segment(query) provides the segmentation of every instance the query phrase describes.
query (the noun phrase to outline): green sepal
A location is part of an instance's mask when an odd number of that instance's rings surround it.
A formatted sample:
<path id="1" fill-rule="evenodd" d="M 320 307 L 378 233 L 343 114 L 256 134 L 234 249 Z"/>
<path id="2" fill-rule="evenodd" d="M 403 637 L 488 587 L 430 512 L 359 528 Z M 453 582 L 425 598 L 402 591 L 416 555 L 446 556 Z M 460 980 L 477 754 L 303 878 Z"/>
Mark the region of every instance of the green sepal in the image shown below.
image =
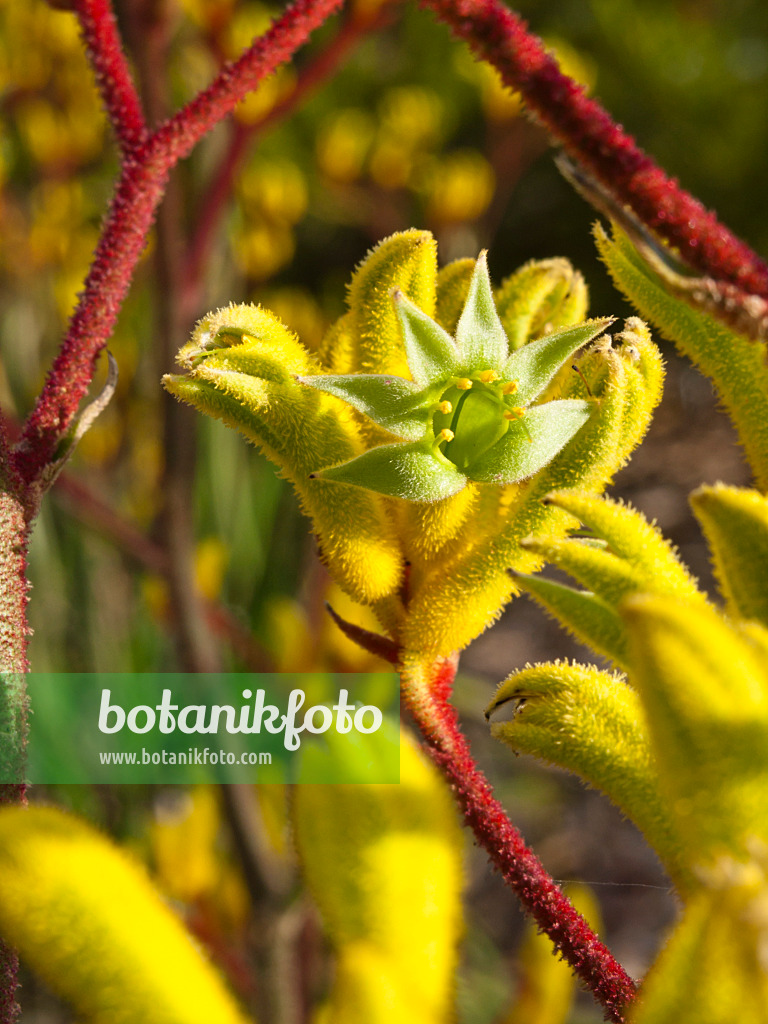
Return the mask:
<path id="1" fill-rule="evenodd" d="M 467 477 L 437 451 L 431 442 L 416 442 L 378 446 L 343 464 L 326 468 L 311 475 L 322 480 L 352 485 L 382 494 L 415 502 L 434 502 L 454 495 L 466 485 Z"/>
<path id="2" fill-rule="evenodd" d="M 768 498 L 756 491 L 717 484 L 713 487 L 705 486 L 694 492 L 690 499 L 695 514 L 701 525 L 712 552 L 715 571 L 730 612 L 736 617 L 757 620 L 768 627 Z"/>
<path id="3" fill-rule="evenodd" d="M 297 377 L 299 383 L 334 396 L 343 400 L 386 430 L 405 440 L 413 441 L 424 437 L 432 412 L 427 404 L 428 397 L 411 382 L 400 377 L 369 374 L 350 374 L 346 375 L 324 375 Z"/>
<path id="4" fill-rule="evenodd" d="M 544 468 L 565 446 L 588 420 L 593 407 L 589 402 L 577 400 L 561 400 L 527 408 L 519 418 L 510 421 L 508 430 L 500 440 L 467 467 L 467 476 L 478 482 L 501 484 L 508 484 L 528 478 Z"/>
<path id="5" fill-rule="evenodd" d="M 765 798 L 768 781 L 768 666 L 761 650 L 713 608 L 697 602 L 687 602 L 678 597 L 637 595 L 627 600 L 622 610 L 629 634 L 633 684 L 639 691 L 645 705 L 662 788 L 687 849 L 690 864 L 705 864 L 724 850 L 741 857 L 751 836 L 768 842 L 768 803 Z"/>
<path id="6" fill-rule="evenodd" d="M 768 490 L 768 372 L 763 347 L 748 340 L 722 323 L 670 294 L 661 278 L 650 269 L 625 235 L 615 228 L 613 240 L 597 225 L 595 232 L 597 247 L 616 285 L 638 310 L 667 337 L 713 381 L 735 427 L 761 489 Z"/>
<path id="7" fill-rule="evenodd" d="M 637 693 L 619 676 L 587 666 L 557 662 L 529 667 L 511 675 L 499 687 L 485 715 L 493 719 L 490 733 L 516 751 L 530 754 L 572 772 L 601 791 L 642 830 L 658 854 L 675 883 L 688 891 L 693 883 L 682 853 L 682 846 L 669 811 L 659 792 L 658 774 L 648 732 L 646 714 Z M 511 705 L 512 720 L 498 721 L 502 706 Z"/>
<path id="8" fill-rule="evenodd" d="M 458 354 L 453 338 L 430 317 L 417 307 L 400 290 L 393 293 L 393 301 L 403 335 L 408 365 L 414 382 L 422 388 L 441 382 L 458 373 Z"/>
<path id="9" fill-rule="evenodd" d="M 533 598 L 579 640 L 613 661 L 616 667 L 627 669 L 627 641 L 623 623 L 616 609 L 596 594 L 588 591 L 573 588 L 538 575 L 515 573 L 514 577 L 520 588 Z"/>
<path id="10" fill-rule="evenodd" d="M 566 259 L 555 258 L 550 260 L 530 261 L 504 280 L 496 294 L 497 309 L 509 340 L 510 351 L 515 351 L 532 339 L 585 320 L 588 304 L 588 292 L 583 278 Z"/>
<path id="11" fill-rule="evenodd" d="M 357 371 L 408 376 L 408 369 L 399 321 L 390 295 L 398 288 L 428 315 L 434 314 L 437 270 L 436 242 L 429 232 L 410 229 L 387 237 L 372 249 L 354 273 L 349 288 L 349 303 L 356 346 L 353 366 Z"/>
<path id="12" fill-rule="evenodd" d="M 540 396 L 566 361 L 582 346 L 600 334 L 612 323 L 614 318 L 602 318 L 589 321 L 528 343 L 511 354 L 504 367 L 502 375 L 504 380 L 517 381 L 518 387 L 514 395 L 515 400 L 523 407 Z"/>
<path id="13" fill-rule="evenodd" d="M 508 356 L 508 341 L 496 308 L 487 266 L 486 252 L 482 251 L 478 257 L 470 283 L 467 299 L 456 327 L 455 338 L 462 372 L 469 373 L 489 369 L 500 371 Z"/>

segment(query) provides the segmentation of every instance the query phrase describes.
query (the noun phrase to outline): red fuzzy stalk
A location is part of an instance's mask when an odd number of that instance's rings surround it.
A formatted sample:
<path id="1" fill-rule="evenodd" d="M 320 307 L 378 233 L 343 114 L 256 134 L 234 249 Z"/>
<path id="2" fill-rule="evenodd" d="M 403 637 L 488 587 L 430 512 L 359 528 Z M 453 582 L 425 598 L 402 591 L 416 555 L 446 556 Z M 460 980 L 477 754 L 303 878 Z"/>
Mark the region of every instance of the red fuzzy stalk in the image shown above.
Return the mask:
<path id="1" fill-rule="evenodd" d="M 606 1011 L 606 1020 L 624 1022 L 624 1011 L 635 996 L 635 984 L 573 907 L 523 840 L 492 791 L 490 784 L 472 758 L 465 738 L 459 729 L 456 711 L 448 702 L 457 664 L 456 658 L 437 662 L 425 672 L 422 666 L 406 664 L 403 670 L 403 696 L 433 759 L 452 788 L 467 825 L 539 927 L 550 939 L 557 950 Z"/>
<path id="2" fill-rule="evenodd" d="M 86 282 L 66 336 L 35 407 L 25 425 L 20 443 L 14 454 L 14 467 L 27 485 L 34 483 L 53 456 L 60 439 L 67 431 L 90 384 L 98 355 L 107 343 L 144 246 L 171 169 L 217 123 L 227 116 L 242 98 L 295 53 L 313 31 L 339 7 L 342 0 L 298 0 L 235 62 L 225 66 L 209 87 L 135 147 L 125 161 Z M 105 17 L 110 8 L 105 0 L 82 0 L 80 11 L 89 45 L 97 47 L 114 38 L 114 25 L 104 20 L 86 22 L 86 11 L 91 17 L 98 8 Z M 109 115 L 117 117 L 130 90 L 126 86 L 104 89 Z M 126 61 L 102 55 L 95 61 L 97 77 L 114 64 L 128 74 Z M 117 134 L 125 140 L 125 129 L 116 127 Z"/>
<path id="3" fill-rule="evenodd" d="M 75 9 L 80 22 L 81 32 L 107 114 L 123 156 L 127 155 L 145 139 L 146 125 L 141 103 L 123 50 L 110 0 L 76 0 Z"/>
<path id="4" fill-rule="evenodd" d="M 627 204 L 646 227 L 677 249 L 685 262 L 706 276 L 736 284 L 744 291 L 768 299 L 768 266 L 743 242 L 722 225 L 713 214 L 662 171 L 610 117 L 600 104 L 586 96 L 582 87 L 561 72 L 556 61 L 537 37 L 528 32 L 526 24 L 498 0 L 421 0 L 470 45 L 475 54 L 495 66 L 508 86 L 519 91 L 530 109 L 576 162 L 584 167 L 612 193 L 620 204 Z"/>

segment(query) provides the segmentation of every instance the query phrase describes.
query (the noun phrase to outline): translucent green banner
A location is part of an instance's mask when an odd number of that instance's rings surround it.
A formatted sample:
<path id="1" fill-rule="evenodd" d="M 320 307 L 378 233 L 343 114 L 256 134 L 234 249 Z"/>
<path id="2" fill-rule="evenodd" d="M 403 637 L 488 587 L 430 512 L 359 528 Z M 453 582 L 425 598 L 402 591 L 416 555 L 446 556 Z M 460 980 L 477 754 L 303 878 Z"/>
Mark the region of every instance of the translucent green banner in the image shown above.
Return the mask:
<path id="1" fill-rule="evenodd" d="M 7 782 L 23 778 L 34 784 L 353 783 L 399 783 L 399 695 L 397 675 L 390 673 L 352 674 L 30 674 L 25 677 L 29 712 L 27 742 L 22 752 L 19 745 L 18 676 L 3 676 L 3 705 L 0 709 L 0 781 Z"/>

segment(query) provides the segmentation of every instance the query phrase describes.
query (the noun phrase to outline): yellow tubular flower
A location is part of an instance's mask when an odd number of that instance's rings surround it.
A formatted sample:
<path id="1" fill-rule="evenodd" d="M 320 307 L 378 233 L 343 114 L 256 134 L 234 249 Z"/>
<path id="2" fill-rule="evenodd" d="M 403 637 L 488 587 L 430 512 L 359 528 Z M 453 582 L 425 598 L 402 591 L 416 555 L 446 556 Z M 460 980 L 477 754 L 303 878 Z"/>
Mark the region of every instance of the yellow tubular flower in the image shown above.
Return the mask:
<path id="1" fill-rule="evenodd" d="M 94 1024 L 244 1024 L 248 1019 L 240 1012 L 218 976 L 174 914 L 164 904 L 140 866 L 92 828 L 54 808 L 7 807 L 0 810 L 0 931 L 55 992 L 72 1003 L 79 1015 Z"/>

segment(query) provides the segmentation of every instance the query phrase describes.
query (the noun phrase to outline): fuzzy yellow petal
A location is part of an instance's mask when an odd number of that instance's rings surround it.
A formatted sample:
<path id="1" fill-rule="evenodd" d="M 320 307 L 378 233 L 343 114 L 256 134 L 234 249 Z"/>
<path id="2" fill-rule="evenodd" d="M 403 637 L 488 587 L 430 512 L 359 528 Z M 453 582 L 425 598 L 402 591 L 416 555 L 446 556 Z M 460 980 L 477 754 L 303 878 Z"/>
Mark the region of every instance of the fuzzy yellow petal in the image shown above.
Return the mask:
<path id="1" fill-rule="evenodd" d="M 98 832 L 57 809 L 42 807 L 7 807 L 0 810 L 0 931 L 55 992 L 72 1003 L 79 1014 L 93 1024 L 243 1024 L 248 1019 L 240 1012 L 215 971 L 175 915 L 162 901 L 141 867 Z"/>
<path id="2" fill-rule="evenodd" d="M 458 943 L 462 927 L 460 893 L 462 882 L 462 834 L 450 794 L 433 768 L 406 735 L 402 737 L 400 786 L 297 786 L 293 808 L 296 839 L 305 878 L 318 905 L 338 960 L 337 982 L 330 998 L 333 1014 L 321 1019 L 379 1024 L 396 1020 L 416 1024 L 441 1024 L 450 1019 Z"/>

